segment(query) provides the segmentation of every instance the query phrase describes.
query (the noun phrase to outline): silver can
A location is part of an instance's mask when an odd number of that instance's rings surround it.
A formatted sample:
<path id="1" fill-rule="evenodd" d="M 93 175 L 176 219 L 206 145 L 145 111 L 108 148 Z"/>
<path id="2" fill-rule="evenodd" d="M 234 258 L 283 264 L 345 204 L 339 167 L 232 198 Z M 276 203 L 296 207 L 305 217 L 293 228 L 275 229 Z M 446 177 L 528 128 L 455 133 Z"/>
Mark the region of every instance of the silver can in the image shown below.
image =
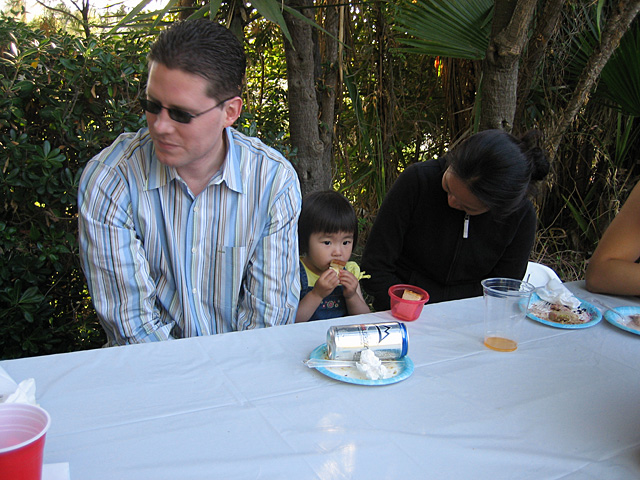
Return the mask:
<path id="1" fill-rule="evenodd" d="M 386 322 L 384 323 L 360 324 L 330 327 L 327 332 L 327 353 L 329 358 L 335 360 L 359 360 L 360 352 L 367 348 L 372 349 L 378 358 L 388 360 L 403 358 L 408 353 L 408 335 L 405 324 L 398 322 Z"/>

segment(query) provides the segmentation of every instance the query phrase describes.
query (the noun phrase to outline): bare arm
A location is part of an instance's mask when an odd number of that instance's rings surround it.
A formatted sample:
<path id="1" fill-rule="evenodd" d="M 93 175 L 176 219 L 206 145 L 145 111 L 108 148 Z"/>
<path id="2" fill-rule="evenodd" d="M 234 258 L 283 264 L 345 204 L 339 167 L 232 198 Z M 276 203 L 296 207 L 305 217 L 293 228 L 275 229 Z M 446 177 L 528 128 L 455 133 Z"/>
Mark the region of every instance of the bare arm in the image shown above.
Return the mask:
<path id="1" fill-rule="evenodd" d="M 307 322 L 313 315 L 322 302 L 324 298 L 330 294 L 338 286 L 339 282 L 338 276 L 336 274 L 331 268 L 321 274 L 312 290 L 308 293 L 300 300 L 296 314 L 295 323 Z"/>
<path id="2" fill-rule="evenodd" d="M 640 257 L 640 182 L 634 188 L 629 197 L 618 214 L 605 232 L 589 262 L 586 274 L 586 284 L 588 291 L 624 295 L 640 295 L 640 264 L 634 262 Z"/>

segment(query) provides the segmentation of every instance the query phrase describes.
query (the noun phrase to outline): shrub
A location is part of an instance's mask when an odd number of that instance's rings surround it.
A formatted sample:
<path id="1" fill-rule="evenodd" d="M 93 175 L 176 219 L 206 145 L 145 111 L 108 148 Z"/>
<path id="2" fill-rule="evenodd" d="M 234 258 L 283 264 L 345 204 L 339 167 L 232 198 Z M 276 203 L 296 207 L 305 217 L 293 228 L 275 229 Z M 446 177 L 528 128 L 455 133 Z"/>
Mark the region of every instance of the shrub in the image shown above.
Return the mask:
<path id="1" fill-rule="evenodd" d="M 106 339 L 92 307 L 78 258 L 76 193 L 82 168 L 90 158 L 112 142 L 120 132 L 138 130 L 143 124 L 143 116 L 135 101 L 143 85 L 146 68 L 143 58 L 148 50 L 148 38 L 129 36 L 84 40 L 62 33 L 49 34 L 7 18 L 0 18 L 0 316 L 0 358 L 11 358 L 92 348 L 102 345 Z"/>

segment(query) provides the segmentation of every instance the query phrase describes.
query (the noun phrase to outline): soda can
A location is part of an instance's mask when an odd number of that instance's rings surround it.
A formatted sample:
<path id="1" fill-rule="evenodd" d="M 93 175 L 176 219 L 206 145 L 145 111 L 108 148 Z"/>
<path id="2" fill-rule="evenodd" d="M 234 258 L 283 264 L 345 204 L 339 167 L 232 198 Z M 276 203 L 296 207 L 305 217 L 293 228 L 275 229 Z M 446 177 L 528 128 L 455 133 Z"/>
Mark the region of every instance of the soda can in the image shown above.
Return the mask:
<path id="1" fill-rule="evenodd" d="M 367 348 L 371 349 L 379 359 L 392 360 L 404 357 L 408 351 L 408 335 L 405 324 L 398 322 L 387 322 L 383 323 L 360 324 L 330 327 L 327 332 L 327 353 L 329 358 L 335 360 L 359 360 L 360 352 Z"/>

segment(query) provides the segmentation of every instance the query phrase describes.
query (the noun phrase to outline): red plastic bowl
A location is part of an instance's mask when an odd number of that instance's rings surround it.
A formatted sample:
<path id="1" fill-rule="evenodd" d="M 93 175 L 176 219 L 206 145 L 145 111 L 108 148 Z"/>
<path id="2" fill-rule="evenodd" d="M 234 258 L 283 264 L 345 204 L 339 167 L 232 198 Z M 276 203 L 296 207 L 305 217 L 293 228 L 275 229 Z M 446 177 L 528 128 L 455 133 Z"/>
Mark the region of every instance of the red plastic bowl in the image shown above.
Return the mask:
<path id="1" fill-rule="evenodd" d="M 429 298 L 429 294 L 424 290 L 416 286 L 405 284 L 398 284 L 390 287 L 388 291 L 390 298 L 391 312 L 394 317 L 406 321 L 415 321 L 420 315 L 424 304 L 428 302 Z M 401 299 L 405 289 L 408 289 L 423 296 L 421 300 L 413 300 Z"/>

